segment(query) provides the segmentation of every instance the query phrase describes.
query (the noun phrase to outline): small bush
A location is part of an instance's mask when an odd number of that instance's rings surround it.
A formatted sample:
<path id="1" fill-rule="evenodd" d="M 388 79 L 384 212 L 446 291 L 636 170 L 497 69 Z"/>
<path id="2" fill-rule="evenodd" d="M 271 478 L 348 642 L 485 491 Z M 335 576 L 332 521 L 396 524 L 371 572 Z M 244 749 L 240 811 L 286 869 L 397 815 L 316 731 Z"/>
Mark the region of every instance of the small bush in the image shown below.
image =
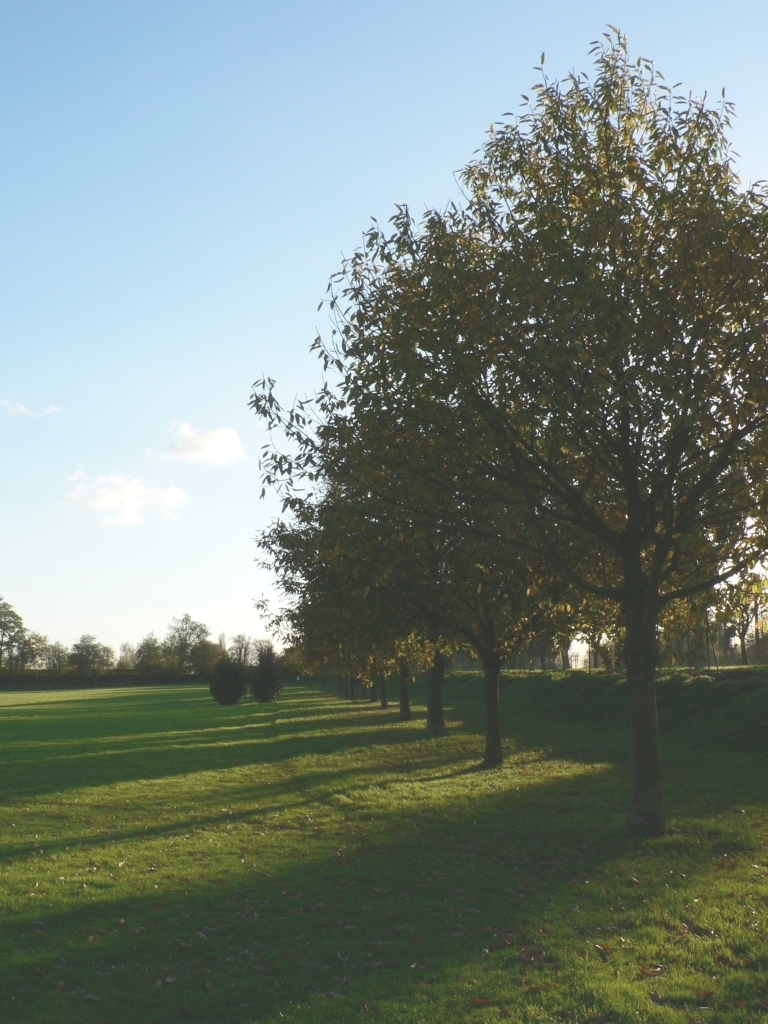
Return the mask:
<path id="1" fill-rule="evenodd" d="M 221 705 L 227 706 L 236 704 L 246 693 L 247 685 L 245 666 L 231 661 L 227 658 L 223 658 L 216 663 L 213 669 L 210 690 L 212 697 Z"/>
<path id="2" fill-rule="evenodd" d="M 257 663 L 250 671 L 250 686 L 253 699 L 260 703 L 268 703 L 275 699 L 281 687 L 278 658 L 271 643 L 261 643 L 257 651 Z"/>

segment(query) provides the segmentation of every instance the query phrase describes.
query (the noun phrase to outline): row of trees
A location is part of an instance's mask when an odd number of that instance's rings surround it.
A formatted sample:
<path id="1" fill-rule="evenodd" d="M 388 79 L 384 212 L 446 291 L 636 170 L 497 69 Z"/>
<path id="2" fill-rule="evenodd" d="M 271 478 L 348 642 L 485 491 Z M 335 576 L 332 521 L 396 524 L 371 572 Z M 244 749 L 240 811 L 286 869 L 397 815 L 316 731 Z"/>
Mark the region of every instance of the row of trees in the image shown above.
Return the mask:
<path id="1" fill-rule="evenodd" d="M 563 84 L 541 77 L 523 114 L 494 126 L 480 156 L 462 172 L 465 201 L 415 221 L 402 206 L 386 229 L 375 223 L 328 288 L 333 335 L 315 343 L 328 378 L 316 397 L 283 410 L 268 379 L 256 383 L 251 405 L 281 439 L 264 454 L 264 482 L 283 494 L 284 516 L 259 538 L 265 560 L 275 571 L 286 600 L 274 622 L 309 665 L 352 678 L 400 672 L 421 660 L 429 673 L 428 731 L 437 735 L 443 729 L 441 692 L 446 656 L 459 647 L 473 650 L 486 676 L 486 764 L 500 763 L 499 670 L 506 659 L 545 640 L 565 653 L 575 631 L 612 646 L 625 670 L 630 698 L 630 824 L 659 829 L 664 820 L 655 690 L 661 636 L 728 593 L 728 580 L 741 589 L 768 550 L 768 193 L 763 185 L 743 188 L 733 169 L 727 137 L 731 107 L 674 95 L 648 61 L 630 61 L 624 39 L 617 33 L 594 45 L 595 80 L 574 74 Z"/>
<path id="2" fill-rule="evenodd" d="M 231 637 L 228 644 L 223 634 L 214 642 L 208 627 L 187 614 L 172 620 L 163 639 L 159 639 L 152 631 L 137 644 L 123 644 L 117 657 L 113 649 L 103 644 L 93 635 L 85 634 L 69 647 L 28 629 L 21 616 L 7 601 L 0 599 L 0 673 L 20 674 L 43 671 L 52 673 L 94 676 L 113 669 L 131 671 L 144 676 L 166 672 L 182 675 L 209 675 L 218 661 L 225 660 L 242 665 L 256 665 L 262 642 L 241 634 Z"/>

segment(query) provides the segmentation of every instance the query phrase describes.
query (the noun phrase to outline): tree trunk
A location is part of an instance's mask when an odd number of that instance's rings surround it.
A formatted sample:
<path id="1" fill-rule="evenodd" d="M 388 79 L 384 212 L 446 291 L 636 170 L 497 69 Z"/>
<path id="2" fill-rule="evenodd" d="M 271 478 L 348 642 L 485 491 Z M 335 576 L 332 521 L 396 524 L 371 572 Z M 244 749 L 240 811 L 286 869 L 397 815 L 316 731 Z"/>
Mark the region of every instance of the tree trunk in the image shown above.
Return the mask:
<path id="1" fill-rule="evenodd" d="M 377 698 L 376 685 L 375 679 L 371 684 L 370 698 L 369 698 L 372 703 L 375 703 Z"/>
<path id="2" fill-rule="evenodd" d="M 399 716 L 401 721 L 410 721 L 412 717 L 409 699 L 408 687 L 409 675 L 409 667 L 407 661 L 400 661 L 399 676 Z"/>
<path id="3" fill-rule="evenodd" d="M 428 688 L 427 715 L 427 736 L 432 737 L 444 736 L 445 732 L 445 727 L 443 701 L 443 689 L 445 669 L 445 657 L 439 653 L 435 653 L 428 672 Z"/>
<path id="4" fill-rule="evenodd" d="M 663 830 L 664 818 L 655 683 L 655 674 L 657 658 L 656 631 L 656 616 L 645 613 L 626 615 L 626 633 L 625 656 L 630 703 L 630 801 L 628 819 L 631 827 L 649 832 Z"/>
<path id="5" fill-rule="evenodd" d="M 746 641 L 746 634 L 741 634 L 740 632 L 739 637 L 740 647 L 741 661 L 742 665 L 748 665 L 748 659 Z"/>
<path id="6" fill-rule="evenodd" d="M 485 680 L 485 701 L 486 723 L 484 767 L 495 767 L 503 764 L 503 754 L 500 721 L 499 694 L 499 681 L 501 665 L 501 660 L 495 652 L 481 658 Z"/>
<path id="7" fill-rule="evenodd" d="M 385 675 L 381 675 L 380 705 L 381 709 L 387 709 L 388 707 L 387 681 Z"/>
<path id="8" fill-rule="evenodd" d="M 561 658 L 562 662 L 562 668 L 564 671 L 570 669 L 569 649 L 568 646 L 563 645 L 560 649 Z"/>

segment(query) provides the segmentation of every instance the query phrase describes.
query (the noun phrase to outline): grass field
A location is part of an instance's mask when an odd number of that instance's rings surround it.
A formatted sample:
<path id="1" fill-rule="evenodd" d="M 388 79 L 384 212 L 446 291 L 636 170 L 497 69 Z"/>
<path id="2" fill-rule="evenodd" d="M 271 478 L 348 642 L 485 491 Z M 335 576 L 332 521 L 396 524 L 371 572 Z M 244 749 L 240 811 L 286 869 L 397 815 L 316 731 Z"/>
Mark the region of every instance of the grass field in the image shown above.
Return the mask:
<path id="1" fill-rule="evenodd" d="M 508 760 L 501 769 L 480 772 L 482 704 L 479 680 L 455 677 L 446 688 L 449 735 L 425 741 L 418 688 L 412 724 L 372 705 L 344 703 L 318 689 L 290 688 L 275 705 L 219 708 L 201 688 L 0 695 L 0 904 L 0 1021 L 48 1024 L 284 1021 L 458 1024 L 498 1021 L 735 1022 L 760 1020 L 768 1010 L 768 761 L 768 682 L 733 672 L 721 681 L 672 677 L 659 687 L 669 828 L 661 838 L 633 839 L 624 826 L 627 744 L 624 688 L 606 676 L 518 677 L 504 682 L 502 699 Z"/>

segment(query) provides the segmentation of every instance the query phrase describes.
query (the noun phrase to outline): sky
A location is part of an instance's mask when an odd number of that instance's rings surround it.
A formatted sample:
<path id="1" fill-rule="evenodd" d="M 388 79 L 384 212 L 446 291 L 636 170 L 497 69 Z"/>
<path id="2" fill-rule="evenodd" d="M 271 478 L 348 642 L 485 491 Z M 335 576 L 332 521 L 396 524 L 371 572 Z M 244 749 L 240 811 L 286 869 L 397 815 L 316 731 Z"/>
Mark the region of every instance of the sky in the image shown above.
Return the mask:
<path id="1" fill-rule="evenodd" d="M 67 645 L 86 632 L 114 647 L 165 631 L 171 618 L 188 613 L 218 633 L 266 636 L 253 602 L 275 596 L 269 573 L 258 566 L 255 537 L 280 511 L 275 497 L 260 498 L 259 454 L 268 437 L 247 406 L 252 383 L 265 375 L 276 379 L 283 402 L 313 391 L 321 381 L 320 366 L 308 347 L 329 324 L 317 307 L 342 259 L 359 245 L 372 216 L 386 222 L 400 202 L 417 214 L 458 197 L 456 174 L 481 146 L 490 123 L 515 110 L 534 81 L 541 52 L 550 78 L 590 69 L 589 46 L 612 23 L 628 35 L 631 54 L 652 58 L 670 83 L 717 100 L 723 88 L 738 112 L 731 135 L 744 181 L 768 178 L 768 4 L 733 1 L 728 3 L 519 0 L 251 0 L 16 1 L 0 3 L 0 590 L 29 627 Z"/>

